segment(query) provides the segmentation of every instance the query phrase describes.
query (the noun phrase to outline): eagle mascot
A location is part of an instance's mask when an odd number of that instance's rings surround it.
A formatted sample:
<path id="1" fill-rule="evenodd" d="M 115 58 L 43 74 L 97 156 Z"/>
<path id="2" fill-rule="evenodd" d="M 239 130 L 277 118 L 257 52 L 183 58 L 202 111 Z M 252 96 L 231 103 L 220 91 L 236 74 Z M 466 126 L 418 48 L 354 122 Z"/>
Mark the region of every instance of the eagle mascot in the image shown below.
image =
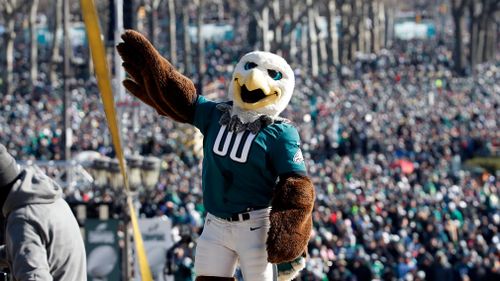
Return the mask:
<path id="1" fill-rule="evenodd" d="M 166 116 L 178 122 L 193 124 L 204 135 L 202 179 L 203 200 L 207 213 L 203 231 L 197 242 L 195 258 L 196 281 L 232 281 L 238 262 L 245 281 L 292 280 L 305 265 L 305 258 L 312 225 L 312 213 L 314 202 L 314 187 L 307 174 L 300 146 L 299 134 L 293 124 L 279 115 L 287 106 L 292 96 L 295 81 L 292 69 L 282 57 L 268 52 L 255 51 L 244 55 L 236 65 L 228 91 L 229 102 L 214 102 L 198 94 L 192 81 L 177 71 L 168 60 L 164 58 L 144 36 L 135 31 L 127 30 L 122 35 L 123 42 L 116 46 L 123 61 L 122 65 L 129 76 L 123 83 L 127 90 L 162 116 Z"/>

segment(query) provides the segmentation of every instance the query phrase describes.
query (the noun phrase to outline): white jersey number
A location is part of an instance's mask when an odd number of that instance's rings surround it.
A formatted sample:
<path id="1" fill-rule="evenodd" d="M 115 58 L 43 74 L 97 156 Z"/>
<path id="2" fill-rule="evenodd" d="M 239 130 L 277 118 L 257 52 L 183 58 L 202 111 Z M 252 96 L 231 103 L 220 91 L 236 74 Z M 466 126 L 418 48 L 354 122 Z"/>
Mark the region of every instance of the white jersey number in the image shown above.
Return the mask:
<path id="1" fill-rule="evenodd" d="M 245 130 L 236 134 L 236 137 L 230 153 L 230 158 L 235 161 L 241 163 L 246 163 L 252 142 L 256 136 L 256 134 L 250 133 L 247 136 L 243 145 L 240 156 L 236 155 L 240 147 L 243 136 L 245 134 Z M 227 132 L 222 148 L 220 146 L 221 142 L 226 130 L 227 126 L 223 125 L 220 129 L 216 138 L 213 148 L 213 152 L 220 156 L 226 156 L 229 150 L 230 145 L 233 137 L 233 132 Z"/>

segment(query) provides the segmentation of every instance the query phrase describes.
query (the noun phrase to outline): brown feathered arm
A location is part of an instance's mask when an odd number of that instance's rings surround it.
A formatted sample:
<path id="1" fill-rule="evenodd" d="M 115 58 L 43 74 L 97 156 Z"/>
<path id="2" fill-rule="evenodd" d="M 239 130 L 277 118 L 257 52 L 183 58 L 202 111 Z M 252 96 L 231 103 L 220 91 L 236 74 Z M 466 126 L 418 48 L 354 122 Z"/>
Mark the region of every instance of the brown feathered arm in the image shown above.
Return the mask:
<path id="1" fill-rule="evenodd" d="M 131 78 L 124 79 L 123 83 L 127 90 L 136 97 L 156 110 L 160 115 L 167 116 L 177 121 L 186 123 L 192 121 L 194 117 L 194 110 L 197 97 L 195 86 L 191 80 L 180 73 L 174 68 L 168 60 L 161 56 L 151 43 L 141 34 L 132 30 L 127 30 L 122 35 L 123 42 L 117 45 L 117 49 L 123 61 L 122 65 Z"/>
<path id="2" fill-rule="evenodd" d="M 291 261 L 300 256 L 306 251 L 312 226 L 312 213 L 314 202 L 315 194 L 313 185 L 309 177 L 296 174 L 292 174 L 281 177 L 275 189 L 272 201 L 272 208 L 270 216 L 270 229 L 268 235 L 267 243 L 268 261 L 271 263 L 279 263 Z"/>

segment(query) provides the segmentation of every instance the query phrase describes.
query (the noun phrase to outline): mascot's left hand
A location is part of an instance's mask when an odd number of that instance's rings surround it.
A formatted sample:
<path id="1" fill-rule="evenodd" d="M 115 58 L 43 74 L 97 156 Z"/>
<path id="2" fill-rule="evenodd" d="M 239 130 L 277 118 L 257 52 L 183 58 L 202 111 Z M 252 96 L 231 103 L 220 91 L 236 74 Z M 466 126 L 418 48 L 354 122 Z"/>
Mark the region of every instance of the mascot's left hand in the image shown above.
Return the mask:
<path id="1" fill-rule="evenodd" d="M 281 176 L 275 190 L 271 205 L 272 209 L 270 215 L 270 229 L 268 235 L 267 244 L 268 262 L 277 264 L 292 261 L 307 252 L 307 246 L 309 239 L 312 226 L 312 211 L 315 197 L 313 184 L 308 177 L 296 174 L 289 174 L 291 175 Z"/>

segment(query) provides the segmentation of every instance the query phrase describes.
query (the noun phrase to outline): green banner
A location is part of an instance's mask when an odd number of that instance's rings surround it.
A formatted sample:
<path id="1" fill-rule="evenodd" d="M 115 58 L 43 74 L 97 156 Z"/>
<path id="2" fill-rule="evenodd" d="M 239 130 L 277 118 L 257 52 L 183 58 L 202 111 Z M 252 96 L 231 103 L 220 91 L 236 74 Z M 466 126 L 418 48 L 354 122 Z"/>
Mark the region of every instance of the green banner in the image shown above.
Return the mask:
<path id="1" fill-rule="evenodd" d="M 118 237 L 117 233 L 118 229 L 119 221 L 114 219 L 107 220 L 87 219 L 85 223 L 85 241 L 87 256 L 87 269 L 88 281 L 114 281 L 121 280 L 120 268 L 121 262 L 121 258 Z"/>

